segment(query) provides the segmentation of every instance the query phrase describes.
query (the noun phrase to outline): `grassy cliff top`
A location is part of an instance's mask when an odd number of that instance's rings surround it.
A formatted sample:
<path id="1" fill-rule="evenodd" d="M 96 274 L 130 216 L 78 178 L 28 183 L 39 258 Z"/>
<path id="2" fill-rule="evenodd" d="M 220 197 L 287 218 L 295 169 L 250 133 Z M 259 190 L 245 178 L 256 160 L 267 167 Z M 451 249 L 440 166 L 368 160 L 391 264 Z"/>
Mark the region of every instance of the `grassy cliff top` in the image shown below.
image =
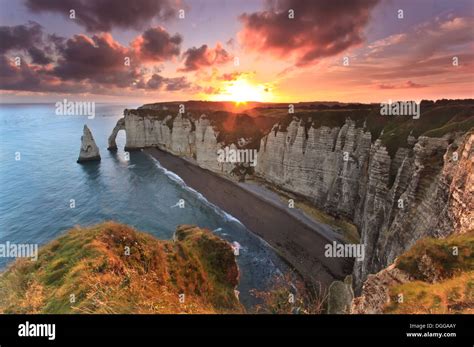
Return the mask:
<path id="1" fill-rule="evenodd" d="M 248 144 L 249 148 L 259 148 L 260 140 L 264 135 L 268 134 L 274 125 L 279 123 L 281 131 L 285 131 L 294 117 L 302 120 L 306 127 L 306 132 L 311 126 L 317 128 L 322 126 L 333 127 L 342 127 L 348 118 L 352 119 L 358 128 L 365 125 L 365 130 L 371 133 L 373 142 L 380 137 L 392 158 L 399 147 L 408 147 L 407 139 L 410 134 L 415 137 L 424 136 L 439 138 L 453 132 L 465 132 L 474 127 L 474 99 L 454 100 L 421 101 L 420 119 L 414 119 L 409 116 L 381 116 L 379 104 L 358 104 L 306 103 L 294 104 L 294 114 L 288 114 L 288 104 L 272 104 L 248 105 L 247 109 L 237 110 L 230 110 L 228 103 L 212 102 L 183 102 L 186 106 L 186 117 L 193 123 L 204 113 L 219 133 L 218 141 L 226 144 L 235 143 L 241 137 L 253 140 Z M 178 109 L 178 102 L 173 103 L 160 103 L 145 105 L 135 110 L 127 110 L 132 114 L 163 119 L 168 115 L 172 118 L 166 123 L 172 128 L 172 119 L 176 116 Z"/>
<path id="2" fill-rule="evenodd" d="M 474 313 L 474 229 L 464 234 L 453 235 L 444 239 L 427 238 L 420 240 L 409 250 L 398 258 L 396 262 L 396 267 L 410 275 L 412 281 L 391 286 L 389 290 L 391 302 L 385 309 L 385 313 Z M 403 300 L 399 302 L 400 294 L 404 295 Z"/>
<path id="3" fill-rule="evenodd" d="M 178 227 L 173 241 L 163 241 L 124 225 L 112 221 L 85 228 L 76 227 L 39 250 L 38 261 L 22 259 L 15 261 L 0 277 L 0 312 L 7 313 L 238 313 L 244 311 L 233 290 L 238 283 L 239 272 L 231 246 L 208 230 L 186 225 Z"/>

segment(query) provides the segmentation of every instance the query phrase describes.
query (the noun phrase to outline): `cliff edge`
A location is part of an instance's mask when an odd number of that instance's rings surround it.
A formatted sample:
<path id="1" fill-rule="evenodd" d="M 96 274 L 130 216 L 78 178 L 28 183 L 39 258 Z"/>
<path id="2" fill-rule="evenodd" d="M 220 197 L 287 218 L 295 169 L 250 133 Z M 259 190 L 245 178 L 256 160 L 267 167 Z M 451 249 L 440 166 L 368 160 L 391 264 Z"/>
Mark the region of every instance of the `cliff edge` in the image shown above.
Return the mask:
<path id="1" fill-rule="evenodd" d="M 364 314 L 377 313 L 421 314 L 474 313 L 474 229 L 469 232 L 461 234 L 455 234 L 445 239 L 425 238 L 420 240 L 406 252 L 397 258 L 394 264 L 373 275 L 369 275 L 363 287 L 361 296 L 352 300 L 351 312 Z"/>
<path id="2" fill-rule="evenodd" d="M 178 226 L 173 241 L 163 241 L 124 225 L 112 221 L 85 228 L 76 227 L 39 250 L 38 261 L 21 259 L 14 262 L 0 277 L 0 313 L 157 313 L 241 313 L 243 309 L 233 290 L 238 284 L 239 272 L 231 246 L 208 230 L 188 225 Z"/>

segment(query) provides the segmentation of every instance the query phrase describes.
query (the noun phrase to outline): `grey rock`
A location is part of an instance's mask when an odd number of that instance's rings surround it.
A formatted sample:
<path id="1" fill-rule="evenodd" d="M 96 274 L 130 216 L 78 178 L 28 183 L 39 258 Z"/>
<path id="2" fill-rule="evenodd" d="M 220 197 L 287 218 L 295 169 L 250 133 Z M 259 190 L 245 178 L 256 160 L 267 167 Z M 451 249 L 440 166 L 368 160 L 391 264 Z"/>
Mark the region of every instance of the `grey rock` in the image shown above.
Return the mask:
<path id="1" fill-rule="evenodd" d="M 100 155 L 99 150 L 95 142 L 92 134 L 87 125 L 84 125 L 83 134 L 81 138 L 81 145 L 79 157 L 77 162 L 80 163 L 91 161 L 100 161 L 101 159 Z"/>
<path id="2" fill-rule="evenodd" d="M 389 290 L 391 286 L 399 285 L 407 282 L 411 280 L 410 276 L 408 274 L 392 265 L 375 274 L 370 274 L 365 282 L 363 286 L 361 295 L 353 299 L 350 310 L 350 313 L 357 314 L 379 314 L 383 313 L 384 309 L 390 302 Z"/>
<path id="3" fill-rule="evenodd" d="M 346 276 L 344 282 L 340 281 L 333 281 L 329 287 L 328 296 L 328 314 L 346 314 L 350 313 L 351 309 L 352 301 L 354 298 L 354 294 L 352 288 L 352 280 L 351 276 Z"/>

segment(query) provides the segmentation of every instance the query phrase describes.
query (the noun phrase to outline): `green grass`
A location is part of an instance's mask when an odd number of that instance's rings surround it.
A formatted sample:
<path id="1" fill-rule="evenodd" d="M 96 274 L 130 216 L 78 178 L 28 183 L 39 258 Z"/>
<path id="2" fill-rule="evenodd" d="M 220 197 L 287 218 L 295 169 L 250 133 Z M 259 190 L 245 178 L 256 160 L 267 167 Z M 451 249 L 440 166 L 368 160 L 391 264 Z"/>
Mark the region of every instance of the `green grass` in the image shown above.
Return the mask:
<path id="1" fill-rule="evenodd" d="M 396 267 L 408 273 L 415 279 L 424 281 L 429 280 L 424 272 L 420 270 L 420 264 L 424 255 L 428 256 L 431 260 L 432 270 L 439 274 L 440 278 L 449 278 L 460 272 L 474 270 L 474 231 L 464 234 L 454 235 L 446 239 L 426 238 L 418 241 L 412 248 L 397 259 Z M 455 254 L 455 247 L 458 249 Z"/>
<path id="2" fill-rule="evenodd" d="M 437 313 L 441 314 L 450 313 L 474 313 L 474 230 L 464 234 L 453 235 L 444 239 L 427 238 L 420 240 L 406 252 L 397 258 L 396 267 L 409 274 L 412 280 L 408 282 L 394 285 L 389 288 L 390 303 L 385 307 L 384 313 L 399 313 L 403 314 L 424 313 Z M 403 297 L 402 303 L 398 300 L 400 293 Z M 454 253 L 454 247 L 457 247 L 457 253 Z M 429 262 L 425 263 L 428 256 Z"/>
<path id="3" fill-rule="evenodd" d="M 124 225 L 112 222 L 107 222 L 92 227 L 73 229 L 41 249 L 37 261 L 17 260 L 0 276 L 0 312 L 7 313 L 197 313 L 242 312 L 243 308 L 235 297 L 234 289 L 238 282 L 238 270 L 231 246 L 208 230 L 190 226 L 179 228 L 177 241 L 161 241 Z M 179 296 L 183 292 L 186 296 L 185 304 L 179 303 Z M 125 246 L 130 247 L 130 255 L 125 254 Z M 75 302 L 69 301 L 72 293 L 75 297 Z"/>

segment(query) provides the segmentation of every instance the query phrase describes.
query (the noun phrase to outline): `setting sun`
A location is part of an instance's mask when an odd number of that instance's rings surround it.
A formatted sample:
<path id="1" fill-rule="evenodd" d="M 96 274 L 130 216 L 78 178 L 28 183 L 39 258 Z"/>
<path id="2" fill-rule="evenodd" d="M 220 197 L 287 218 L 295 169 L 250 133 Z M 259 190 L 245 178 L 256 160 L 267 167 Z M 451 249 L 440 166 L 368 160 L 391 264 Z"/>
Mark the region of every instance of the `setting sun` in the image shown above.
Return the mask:
<path id="1" fill-rule="evenodd" d="M 227 82 L 220 93 L 213 96 L 212 99 L 214 101 L 232 101 L 238 104 L 242 104 L 251 101 L 255 101 L 259 102 L 268 101 L 271 95 L 269 89 L 264 85 L 260 84 L 256 85 L 249 82 L 247 79 L 243 78 Z"/>

